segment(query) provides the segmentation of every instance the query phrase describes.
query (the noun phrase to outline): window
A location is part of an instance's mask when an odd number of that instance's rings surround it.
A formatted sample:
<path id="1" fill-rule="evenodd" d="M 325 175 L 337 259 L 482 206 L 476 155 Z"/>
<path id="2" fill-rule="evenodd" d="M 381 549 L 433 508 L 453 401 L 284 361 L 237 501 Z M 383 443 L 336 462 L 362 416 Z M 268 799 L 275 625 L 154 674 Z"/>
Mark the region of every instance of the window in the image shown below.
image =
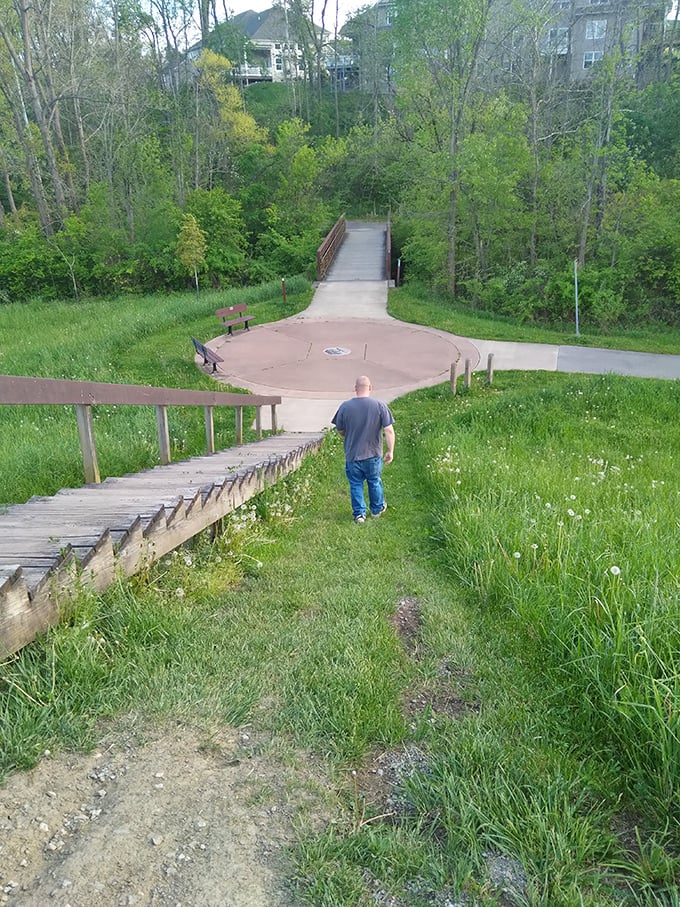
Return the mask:
<path id="1" fill-rule="evenodd" d="M 583 67 L 584 69 L 592 67 L 594 63 L 602 59 L 603 55 L 603 51 L 594 51 L 590 52 L 585 52 L 583 56 Z"/>
<path id="2" fill-rule="evenodd" d="M 548 42 L 550 51 L 556 54 L 567 54 L 569 49 L 569 28 L 565 27 L 557 27 L 549 30 L 548 37 Z"/>
<path id="3" fill-rule="evenodd" d="M 585 36 L 587 40 L 604 40 L 607 28 L 607 20 L 587 20 Z"/>
<path id="4" fill-rule="evenodd" d="M 279 70 L 279 72 L 283 70 L 282 57 L 278 55 L 275 59 L 275 67 L 278 72 Z"/>

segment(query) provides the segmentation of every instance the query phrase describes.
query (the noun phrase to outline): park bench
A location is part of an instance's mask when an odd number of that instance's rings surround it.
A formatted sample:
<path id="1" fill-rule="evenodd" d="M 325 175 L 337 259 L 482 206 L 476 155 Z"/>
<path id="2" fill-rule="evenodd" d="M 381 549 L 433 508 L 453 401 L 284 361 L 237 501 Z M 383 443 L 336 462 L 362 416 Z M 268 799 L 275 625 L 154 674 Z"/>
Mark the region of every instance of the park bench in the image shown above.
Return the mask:
<path id="1" fill-rule="evenodd" d="M 203 357 L 203 365 L 212 364 L 212 371 L 217 372 L 217 364 L 223 362 L 224 360 L 203 344 L 193 337 L 191 339 L 197 353 Z"/>
<path id="2" fill-rule="evenodd" d="M 216 310 L 216 317 L 228 328 L 228 333 L 231 337 L 233 327 L 243 323 L 246 330 L 249 330 L 249 322 L 254 320 L 254 316 L 247 313 L 247 304 L 239 304 Z"/>

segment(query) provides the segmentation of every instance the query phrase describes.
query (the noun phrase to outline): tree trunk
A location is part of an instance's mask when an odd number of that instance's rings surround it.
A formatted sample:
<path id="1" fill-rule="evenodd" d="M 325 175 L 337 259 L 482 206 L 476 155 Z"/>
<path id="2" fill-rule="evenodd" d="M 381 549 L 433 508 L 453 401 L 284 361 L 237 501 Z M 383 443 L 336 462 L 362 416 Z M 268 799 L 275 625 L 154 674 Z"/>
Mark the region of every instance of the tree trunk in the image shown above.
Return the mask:
<path id="1" fill-rule="evenodd" d="M 34 151 L 29 122 L 24 103 L 21 85 L 12 60 L 11 64 L 16 82 L 14 93 L 6 83 L 0 81 L 0 88 L 6 99 L 11 112 L 18 141 L 24 155 L 25 165 L 42 230 L 46 236 L 52 235 L 53 227 L 49 208 L 46 197 L 39 163 Z M 13 203 L 9 178 L 6 174 L 6 183 L 9 190 L 9 196 Z M 0 23 L 0 35 L 7 44 L 7 38 Z"/>
<path id="2" fill-rule="evenodd" d="M 608 164 L 605 152 L 610 143 L 613 120 L 614 100 L 616 89 L 617 69 L 615 61 L 611 61 L 608 71 L 604 72 L 600 88 L 600 98 L 596 136 L 592 152 L 591 164 L 586 187 L 586 195 L 582 209 L 578 246 L 578 263 L 581 267 L 585 262 L 591 218 L 595 207 L 595 227 L 599 232 L 604 214 L 608 173 Z"/>
<path id="3" fill-rule="evenodd" d="M 4 171 L 3 175 L 8 202 L 11 214 L 16 214 L 17 210 L 14 198 L 10 179 L 8 171 Z"/>
<path id="4" fill-rule="evenodd" d="M 32 53 L 33 39 L 31 18 L 30 14 L 32 7 L 29 0 L 14 0 L 20 18 L 23 48 L 23 76 L 31 101 L 34 117 L 40 133 L 55 200 L 57 219 L 62 225 L 65 218 L 66 206 L 61 179 L 59 174 L 55 152 L 41 100 L 38 84 L 34 70 Z"/>

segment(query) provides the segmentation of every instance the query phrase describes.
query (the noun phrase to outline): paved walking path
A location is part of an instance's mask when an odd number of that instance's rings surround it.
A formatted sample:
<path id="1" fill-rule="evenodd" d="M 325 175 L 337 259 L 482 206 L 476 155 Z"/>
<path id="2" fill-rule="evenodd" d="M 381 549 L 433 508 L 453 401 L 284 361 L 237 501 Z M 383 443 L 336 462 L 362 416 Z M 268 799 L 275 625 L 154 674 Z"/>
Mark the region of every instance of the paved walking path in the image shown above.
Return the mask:
<path id="1" fill-rule="evenodd" d="M 517 369 L 591 373 L 615 373 L 645 377 L 680 378 L 680 356 L 659 355 L 565 346 L 485 341 L 465 338 L 432 328 L 403 323 L 387 315 L 388 282 L 379 277 L 384 260 L 384 224 L 350 223 L 341 251 L 325 282 L 319 285 L 308 308 L 297 315 L 280 321 L 251 327 L 251 331 L 238 331 L 234 337 L 222 336 L 209 343 L 223 359 L 219 380 L 260 394 L 280 394 L 283 402 L 277 411 L 279 427 L 287 431 L 317 431 L 327 427 L 339 404 L 353 394 L 355 376 L 366 373 L 372 380 L 375 395 L 388 402 L 410 391 L 448 381 L 452 362 L 470 359 L 473 369 L 485 368 L 489 352 L 494 354 L 495 370 Z"/>

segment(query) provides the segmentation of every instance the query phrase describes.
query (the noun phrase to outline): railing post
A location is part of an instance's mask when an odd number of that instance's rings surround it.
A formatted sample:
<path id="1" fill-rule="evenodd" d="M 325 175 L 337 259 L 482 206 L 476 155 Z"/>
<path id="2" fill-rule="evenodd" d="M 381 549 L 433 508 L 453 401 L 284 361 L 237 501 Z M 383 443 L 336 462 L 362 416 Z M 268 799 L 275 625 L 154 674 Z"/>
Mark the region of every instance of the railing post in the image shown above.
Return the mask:
<path id="1" fill-rule="evenodd" d="M 86 483 L 100 483 L 101 481 L 96 452 L 92 419 L 91 406 L 84 404 L 75 404 L 76 414 Z"/>
<path id="2" fill-rule="evenodd" d="M 206 441 L 207 453 L 211 454 L 215 452 L 214 434 L 214 428 L 213 407 L 211 406 L 204 407 L 205 415 L 205 421 Z"/>
<path id="3" fill-rule="evenodd" d="M 256 436 L 259 441 L 262 437 L 262 425 L 261 406 L 256 406 Z"/>
<path id="4" fill-rule="evenodd" d="M 458 360 L 457 360 L 451 364 L 450 371 L 450 387 L 452 395 L 456 396 L 457 390 L 457 374 Z"/>
<path id="5" fill-rule="evenodd" d="M 493 383 L 493 377 L 494 373 L 493 366 L 494 354 L 489 352 L 487 362 L 487 384 L 490 385 Z"/>
<path id="6" fill-rule="evenodd" d="M 243 406 L 235 406 L 235 443 L 240 446 L 243 442 Z"/>
<path id="7" fill-rule="evenodd" d="M 278 431 L 277 424 L 276 404 L 271 404 L 271 426 L 272 434 L 274 434 Z"/>
<path id="8" fill-rule="evenodd" d="M 156 418 L 159 444 L 160 458 L 161 465 L 167 465 L 171 463 L 170 440 L 167 413 L 167 407 L 163 405 L 156 405 Z"/>
<path id="9" fill-rule="evenodd" d="M 470 389 L 471 381 L 471 360 L 466 358 L 465 363 L 465 376 L 464 380 L 465 384 L 465 389 L 468 390 Z"/>

